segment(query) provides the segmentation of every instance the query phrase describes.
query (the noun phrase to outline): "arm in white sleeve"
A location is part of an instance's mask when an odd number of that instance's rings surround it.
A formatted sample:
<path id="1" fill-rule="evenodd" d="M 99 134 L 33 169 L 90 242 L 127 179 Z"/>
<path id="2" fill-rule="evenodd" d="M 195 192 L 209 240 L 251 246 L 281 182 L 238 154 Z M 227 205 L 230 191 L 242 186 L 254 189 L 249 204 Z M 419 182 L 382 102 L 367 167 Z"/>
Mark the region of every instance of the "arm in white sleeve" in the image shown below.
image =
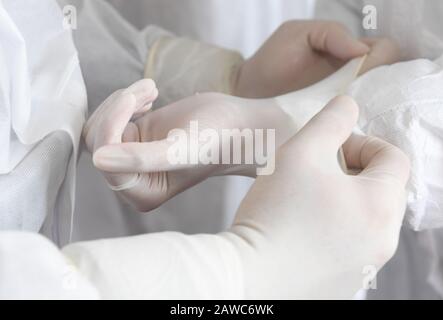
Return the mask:
<path id="1" fill-rule="evenodd" d="M 361 0 L 317 0 L 316 4 L 315 13 L 315 18 L 325 20 L 332 20 L 340 22 L 350 29 L 356 36 L 363 36 L 365 33 L 363 29 L 362 21 L 363 15 L 362 10 L 365 3 Z"/>
<path id="2" fill-rule="evenodd" d="M 71 259 L 88 279 L 96 286 L 103 298 L 110 299 L 120 298 L 143 299 L 240 299 L 244 297 L 242 270 L 237 250 L 225 235 L 186 235 L 178 233 L 167 232 L 133 237 L 73 244 L 63 249 L 63 253 Z"/>
<path id="3" fill-rule="evenodd" d="M 59 249 L 51 242 L 42 236 L 34 233 L 16 232 L 10 232 L 4 231 L 0 233 L 0 300 L 7 299 L 96 299 L 100 297 L 97 290 L 78 270 L 73 263 L 60 253 Z"/>
<path id="4" fill-rule="evenodd" d="M 242 271 L 238 254 L 232 243 L 223 235 L 201 235 L 189 236 L 177 233 L 163 233 L 146 235 L 135 237 L 73 244 L 60 251 L 48 240 L 36 234 L 17 232 L 1 232 L 0 237 L 0 299 L 189 299 L 238 299 L 244 297 Z"/>

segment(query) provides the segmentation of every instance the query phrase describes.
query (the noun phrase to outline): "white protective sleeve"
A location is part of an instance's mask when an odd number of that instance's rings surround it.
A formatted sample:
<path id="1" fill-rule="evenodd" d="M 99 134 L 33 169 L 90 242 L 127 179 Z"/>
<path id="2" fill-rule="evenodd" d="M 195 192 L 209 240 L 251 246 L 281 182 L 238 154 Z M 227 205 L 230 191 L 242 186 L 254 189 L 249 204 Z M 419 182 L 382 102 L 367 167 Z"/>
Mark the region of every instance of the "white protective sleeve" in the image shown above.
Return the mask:
<path id="1" fill-rule="evenodd" d="M 37 234 L 14 232 L 2 232 L 0 236 L 0 299 L 116 299 L 244 299 L 243 277 L 240 259 L 237 252 L 231 242 L 222 235 L 201 235 L 189 236 L 177 233 L 164 233 L 145 235 L 134 237 L 73 244 L 60 251 L 49 241 Z"/>
<path id="2" fill-rule="evenodd" d="M 83 277 L 74 264 L 61 254 L 58 248 L 51 242 L 42 236 L 34 233 L 20 232 L 9 232 L 5 231 L 0 233 L 0 300 L 7 299 L 95 299 L 99 298 L 99 293 L 87 279 Z"/>
<path id="3" fill-rule="evenodd" d="M 360 107 L 359 127 L 365 134 L 379 137 L 402 149 L 408 156 L 411 162 L 411 177 L 407 185 L 408 197 L 408 203 L 405 222 L 407 226 L 416 231 L 439 228 L 443 227 L 443 98 L 443 57 L 435 61 L 422 59 L 381 67 L 367 73 L 352 84 L 347 93 L 355 98 Z"/>

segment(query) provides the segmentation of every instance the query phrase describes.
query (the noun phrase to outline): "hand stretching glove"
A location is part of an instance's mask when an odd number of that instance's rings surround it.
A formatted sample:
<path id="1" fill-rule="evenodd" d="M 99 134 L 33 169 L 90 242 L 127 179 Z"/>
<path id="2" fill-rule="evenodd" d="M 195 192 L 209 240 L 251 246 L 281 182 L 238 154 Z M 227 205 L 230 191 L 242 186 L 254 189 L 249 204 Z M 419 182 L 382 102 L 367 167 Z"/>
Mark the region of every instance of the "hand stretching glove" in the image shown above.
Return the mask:
<path id="1" fill-rule="evenodd" d="M 197 162 L 173 163 L 168 156 L 172 148 L 183 145 L 185 149 L 191 144 L 193 124 L 197 124 L 197 135 L 208 129 L 214 130 L 218 137 L 222 137 L 222 130 L 234 130 L 232 135 L 242 139 L 243 129 L 275 129 L 275 145 L 280 145 L 292 136 L 295 132 L 292 120 L 271 100 L 249 100 L 217 94 L 202 94 L 191 97 L 151 112 L 143 113 L 156 97 L 158 92 L 152 80 L 141 80 L 128 88 L 115 93 L 102 104 L 90 118 L 83 131 L 88 149 L 94 154 L 94 165 L 103 171 L 111 187 L 139 210 L 144 212 L 152 210 L 177 194 L 212 176 L 229 174 L 252 175 L 256 173 L 255 162 L 247 164 L 245 160 L 237 162 L 230 158 L 227 165 L 217 156 L 217 161 L 203 164 L 200 160 L 204 150 L 215 150 L 221 157 L 222 151 L 230 141 L 215 139 L 207 141 L 196 141 L 196 144 L 207 146 L 194 152 L 189 150 L 190 157 L 198 156 Z M 182 145 L 171 133 L 181 128 L 189 138 Z M 241 146 L 241 155 L 247 147 Z M 263 142 L 267 145 L 267 136 Z"/>
<path id="2" fill-rule="evenodd" d="M 358 176 L 346 176 L 339 167 L 336 157 L 337 151 L 349 137 L 358 117 L 357 107 L 350 97 L 337 97 L 315 117 L 293 138 L 278 150 L 275 175 L 258 177 L 239 209 L 232 231 L 242 239 L 240 250 L 244 268 L 246 296 L 258 298 L 350 298 L 363 286 L 366 266 L 379 270 L 395 252 L 405 208 L 405 184 L 408 179 L 409 163 L 405 155 L 398 149 L 376 138 L 357 136 L 352 136 L 344 146 L 346 161 L 351 168 L 363 169 Z"/>
<path id="3" fill-rule="evenodd" d="M 158 92 L 151 80 L 140 81 L 125 90 L 119 90 L 103 103 L 89 120 L 84 132 L 89 150 L 94 153 L 95 165 L 104 172 L 113 189 L 121 194 L 140 211 L 152 210 L 180 192 L 212 176 L 228 174 L 255 175 L 255 169 L 250 166 L 205 165 L 201 162 L 179 167 L 168 160 L 168 153 L 173 143 L 168 138 L 173 129 L 185 129 L 190 137 L 191 122 L 198 122 L 200 131 L 206 129 L 216 130 L 219 134 L 224 129 L 237 129 L 240 136 L 243 129 L 276 129 L 277 147 L 287 140 L 321 109 L 328 101 L 341 92 L 353 81 L 360 69 L 366 71 L 384 60 L 378 58 L 382 52 L 389 53 L 389 43 L 377 42 L 377 46 L 365 60 L 353 60 L 339 71 L 315 86 L 274 99 L 258 100 L 243 99 L 216 94 L 205 94 L 193 96 L 166 107 L 144 115 L 142 106 L 155 100 Z M 217 140 L 212 142 L 216 150 L 223 150 L 223 144 Z M 129 122 L 135 113 L 143 114 L 134 121 Z M 393 60 L 393 55 L 381 55 Z M 286 117 L 280 110 L 284 111 L 291 117 Z"/>
<path id="4" fill-rule="evenodd" d="M 348 60 L 365 54 L 370 51 L 370 46 L 353 38 L 348 30 L 338 23 L 321 21 L 291 21 L 283 24 L 253 57 L 245 61 L 238 53 L 208 45 L 188 39 L 169 36 L 163 36 L 152 45 L 147 61 L 145 72 L 145 77 L 154 79 L 162 93 L 170 96 L 168 101 L 174 101 L 199 92 L 218 92 L 251 98 L 258 98 L 275 96 L 305 87 L 318 81 L 335 71 Z"/>
<path id="5" fill-rule="evenodd" d="M 363 73 L 377 65 L 388 64 L 397 61 L 399 55 L 396 45 L 390 40 L 381 38 L 373 39 L 363 39 L 359 41 L 353 38 L 348 30 L 339 23 L 320 21 L 291 21 L 282 25 L 258 51 L 255 55 L 244 63 L 240 68 L 233 94 L 251 98 L 262 98 L 275 96 L 301 89 L 318 82 L 336 71 L 351 59 L 368 54 L 368 58 Z"/>

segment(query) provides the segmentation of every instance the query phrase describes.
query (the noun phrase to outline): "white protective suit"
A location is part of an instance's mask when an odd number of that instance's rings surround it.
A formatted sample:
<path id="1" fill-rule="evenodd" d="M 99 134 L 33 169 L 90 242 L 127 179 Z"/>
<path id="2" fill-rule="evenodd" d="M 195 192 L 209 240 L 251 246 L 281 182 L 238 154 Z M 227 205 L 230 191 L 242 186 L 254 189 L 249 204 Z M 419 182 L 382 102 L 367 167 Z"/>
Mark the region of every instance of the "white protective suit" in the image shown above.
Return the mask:
<path id="1" fill-rule="evenodd" d="M 244 272 L 238 242 L 243 246 L 238 237 L 228 234 L 187 236 L 179 233 L 165 233 L 145 235 L 131 238 L 99 241 L 75 244 L 64 248 L 61 253 L 52 243 L 35 233 L 9 232 L 0 232 L 0 298 L 182 298 L 245 298 Z M 125 82 L 138 75 L 139 58 L 148 53 L 153 35 L 164 34 L 161 32 L 137 34 L 143 41 L 137 42 L 138 46 L 122 51 L 118 41 L 106 34 L 111 40 L 113 51 L 106 51 L 108 55 L 99 55 L 105 63 L 108 57 L 115 57 L 112 67 L 118 81 Z M 85 11 L 99 18 L 102 13 L 105 21 L 95 20 L 79 20 L 92 37 L 81 49 L 90 48 L 90 55 L 102 53 L 93 51 L 97 38 L 96 29 L 90 28 L 94 23 L 113 22 L 113 16 L 104 11 Z M 82 60 L 88 65 L 84 72 L 89 72 L 89 81 L 97 81 L 96 86 L 112 84 L 116 80 L 112 77 L 100 77 L 99 69 L 108 64 L 95 64 Z M 285 246 L 279 245 L 280 253 L 276 256 L 282 259 L 282 265 L 288 265 L 283 274 L 275 273 L 276 283 L 285 283 L 283 278 L 294 271 L 291 266 L 300 262 L 287 254 Z M 59 11 L 45 10 L 44 19 L 40 22 L 57 24 L 61 17 Z M 127 64 L 120 64 L 113 54 L 123 53 L 132 58 L 134 69 L 127 69 Z M 264 283 L 264 290 L 254 292 L 254 296 L 273 296 L 269 289 L 273 283 Z M 333 296 L 337 287 L 335 282 L 334 290 L 309 292 L 314 296 Z M 34 8 L 28 1 L 16 7 L 21 12 L 34 12 Z M 277 237 L 270 233 L 269 237 L 285 241 L 280 235 L 293 235 L 288 229 L 281 232 L 276 228 Z M 55 77 L 65 74 L 66 66 L 60 70 L 54 70 L 46 76 Z M 43 47 L 64 37 L 56 37 L 41 43 Z M 271 256 L 264 256 L 271 262 L 276 250 L 265 250 Z M 45 9 L 54 8 L 54 2 L 48 1 Z M 32 203 L 32 199 L 24 198 L 20 203 Z M 262 275 L 257 268 L 256 284 Z M 26 69 L 32 75 L 41 70 Z M 251 239 L 257 234 L 253 231 L 246 228 L 245 233 L 252 231 Z M 54 196 L 58 190 L 50 190 L 48 194 Z M 17 199 L 6 199 L 17 205 Z M 246 209 L 245 225 L 249 225 Z M 89 0 L 85 6 L 94 6 Z M 47 158 L 42 157 L 38 161 L 45 162 Z M 63 45 L 74 43 L 70 39 Z M 17 48 L 7 48 L 8 53 Z M 92 94 L 92 99 L 102 92 Z M 317 266 L 323 266 L 311 258 Z M 251 198 L 250 204 L 258 203 Z M 10 12 L 6 9 L 4 13 L 9 16 Z M 17 104 L 12 104 L 11 108 L 17 108 Z M 286 226 L 283 220 L 279 226 Z M 259 262 L 256 266 L 267 265 Z M 32 173 L 34 168 L 26 168 Z M 94 78 L 91 72 L 97 72 Z M 350 294 L 345 289 L 346 297 Z M 230 59 L 222 60 L 230 63 Z M 121 87 L 121 82 L 115 86 Z M 309 283 L 308 291 L 312 289 Z M 259 251 L 254 248 L 251 252 Z M 69 95 L 66 101 L 70 102 Z M 43 5 L 39 2 L 36 6 Z M 277 292 L 277 296 L 283 293 Z"/>
<path id="2" fill-rule="evenodd" d="M 443 84 L 441 67 L 431 61 L 443 55 L 443 31 L 441 27 L 441 20 L 443 16 L 443 4 L 439 1 L 411 0 L 394 0 L 390 1 L 374 0 L 361 1 L 347 0 L 320 0 L 317 4 L 316 17 L 323 19 L 332 19 L 345 23 L 357 36 L 385 36 L 395 39 L 400 46 L 403 60 L 422 58 L 431 59 L 412 61 L 380 72 L 384 72 L 384 77 L 375 73 L 366 82 L 371 88 L 371 92 L 378 92 L 379 96 L 373 99 L 364 96 L 359 102 L 368 105 L 368 113 L 380 113 L 379 110 L 387 107 L 408 110 L 402 117 L 395 117 L 395 113 L 386 114 L 384 118 L 385 124 L 379 121 L 378 126 L 367 127 L 373 134 L 382 136 L 390 142 L 397 145 L 416 158 L 421 167 L 417 173 L 421 178 L 412 177 L 410 184 L 425 192 L 417 192 L 417 214 L 414 221 L 409 221 L 413 229 L 420 230 L 443 227 L 443 210 L 441 201 L 443 178 L 441 173 L 442 137 L 441 132 L 443 117 L 438 110 L 443 106 L 440 97 Z M 370 290 L 367 297 L 375 299 L 430 299 L 443 297 L 443 268 L 441 264 L 443 253 L 443 235 L 439 229 L 423 231 L 418 233 L 404 228 L 397 254 L 378 276 L 378 290 Z M 363 8 L 368 5 L 376 7 L 377 29 L 368 31 L 363 28 Z M 417 182 L 423 182 L 427 179 L 427 189 L 423 189 Z M 397 132 L 403 132 L 407 137 L 403 138 Z M 420 196 L 428 200 L 420 203 Z M 392 127 L 386 130 L 389 123 Z"/>
<path id="3" fill-rule="evenodd" d="M 244 293 L 239 258 L 229 243 L 218 236 L 186 236 L 182 234 L 166 233 L 114 242 L 97 242 L 93 253 L 81 245 L 65 249 L 62 254 L 55 245 L 37 233 L 40 231 L 56 242 L 65 243 L 69 241 L 70 232 L 72 193 L 63 191 L 63 185 L 68 182 L 72 186 L 80 132 L 85 119 L 86 97 L 75 48 L 70 31 L 62 27 L 63 15 L 54 0 L 23 1 L 8 0 L 0 2 L 2 48 L 0 102 L 3 138 L 11 133 L 11 140 L 5 140 L 2 146 L 7 152 L 3 154 L 19 161 L 9 174 L 0 176 L 0 182 L 3 191 L 0 198 L 0 299 L 27 298 L 80 298 L 85 299 L 125 297 L 140 298 L 242 298 Z M 138 41 L 140 47 L 128 51 L 115 49 L 129 59 L 129 64 L 113 64 L 114 77 L 103 77 L 104 69 L 98 78 L 105 78 L 118 88 L 142 77 L 150 37 L 164 32 L 145 32 L 145 41 Z M 69 208 L 64 211 L 58 210 L 58 201 Z M 16 111 L 21 111 L 27 117 L 15 118 Z M 89 29 L 92 43 L 96 40 L 93 29 Z M 110 68 L 109 64 L 97 64 L 97 68 Z M 108 94 L 101 91 L 97 96 L 92 94 L 92 99 Z M 147 274 L 146 265 L 154 266 Z M 27 126 L 16 126 L 22 120 Z M 165 285 L 165 279 L 176 287 Z M 112 16 L 102 13 L 113 22 Z M 98 72 L 90 66 L 89 72 Z"/>
<path id="4" fill-rule="evenodd" d="M 79 51 L 89 95 L 89 109 L 91 114 L 105 98 L 114 91 L 127 86 L 143 77 L 144 64 L 147 57 L 147 49 L 139 49 L 139 45 L 151 44 L 166 32 L 149 26 L 144 32 L 145 38 L 141 39 L 137 31 L 151 25 L 159 26 L 179 36 L 191 38 L 235 50 L 240 50 L 244 57 L 249 57 L 284 20 L 298 18 L 307 18 L 313 9 L 312 1 L 293 1 L 289 0 L 265 1 L 258 6 L 254 0 L 238 1 L 213 0 L 209 1 L 189 0 L 181 1 L 147 0 L 133 0 L 129 1 L 111 0 L 109 2 L 129 21 L 139 29 L 133 28 L 116 14 L 110 7 L 100 3 L 93 3 L 87 15 L 84 10 L 79 10 L 79 30 L 74 33 Z M 103 177 L 93 168 L 90 154 L 82 153 L 79 164 L 77 198 L 74 240 L 87 240 L 169 230 L 191 233 L 203 232 L 214 233 L 226 229 L 231 223 L 238 206 L 252 183 L 252 179 L 241 177 L 219 177 L 210 179 L 181 194 L 150 214 L 142 216 L 134 211 L 131 207 L 120 201 L 108 187 Z M 182 88 L 184 83 L 174 83 L 169 89 L 162 85 L 160 79 L 154 77 L 160 89 L 159 105 L 177 100 L 193 93 L 189 88 L 183 88 L 183 92 L 170 96 L 178 88 Z M 97 32 L 82 31 L 84 20 L 95 21 L 95 25 L 88 28 Z M 98 14 L 97 7 L 102 7 L 100 12 L 111 12 L 112 21 L 103 19 L 104 14 Z M 207 70 L 198 60 L 197 70 Z M 110 75 L 103 84 L 102 74 Z M 107 61 L 101 57 L 110 57 Z M 177 72 L 174 67 L 168 69 Z M 222 87 L 219 91 L 226 91 Z"/>
<path id="5" fill-rule="evenodd" d="M 52 1 L 11 1 L 7 0 L 0 3 L 0 36 L 2 40 L 0 44 L 0 146 L 2 150 L 0 157 L 0 230 L 23 230 L 35 232 L 44 231 L 58 243 L 68 243 L 71 234 L 75 187 L 75 171 L 80 135 L 86 116 L 86 93 L 79 65 L 78 56 L 69 31 L 61 28 L 62 15 L 57 4 Z M 28 22 L 35 19 L 33 25 Z"/>

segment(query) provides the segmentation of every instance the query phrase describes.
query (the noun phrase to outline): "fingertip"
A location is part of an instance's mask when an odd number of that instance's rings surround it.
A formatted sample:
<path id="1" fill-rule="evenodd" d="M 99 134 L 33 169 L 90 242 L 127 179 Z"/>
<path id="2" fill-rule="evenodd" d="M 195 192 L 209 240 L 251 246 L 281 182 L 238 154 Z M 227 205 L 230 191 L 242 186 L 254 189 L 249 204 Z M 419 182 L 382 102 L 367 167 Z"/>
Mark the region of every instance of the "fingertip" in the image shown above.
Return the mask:
<path id="1" fill-rule="evenodd" d="M 92 159 L 94 167 L 100 170 L 102 170 L 101 164 L 100 151 L 103 148 L 100 148 L 94 152 L 92 156 Z"/>
<path id="2" fill-rule="evenodd" d="M 355 41 L 353 45 L 354 53 L 355 56 L 362 56 L 370 52 L 370 47 L 364 43 L 360 41 Z"/>
<path id="3" fill-rule="evenodd" d="M 330 54 L 342 60 L 347 60 L 361 56 L 362 56 L 370 52 L 370 47 L 363 42 L 357 39 L 351 34 L 350 30 L 340 23 L 333 23 L 328 25 L 329 28 L 326 47 Z"/>
<path id="4" fill-rule="evenodd" d="M 150 78 L 146 78 L 141 80 L 140 81 L 140 82 L 148 87 L 155 88 L 156 86 L 156 84 L 154 80 Z"/>
<path id="5" fill-rule="evenodd" d="M 347 38 L 346 43 L 341 45 L 343 47 L 336 51 L 336 57 L 342 60 L 346 61 L 355 58 L 363 56 L 369 53 L 371 49 L 368 45 L 355 39 L 350 35 L 349 35 L 345 38 Z"/>
<path id="6" fill-rule="evenodd" d="M 158 88 L 155 87 L 152 92 L 151 97 L 151 98 L 153 101 L 157 99 L 159 95 L 159 91 Z"/>
<path id="7" fill-rule="evenodd" d="M 159 92 L 154 81 L 151 79 L 142 79 L 132 85 L 125 90 L 134 94 L 136 98 L 137 108 L 136 108 L 140 113 L 140 110 L 145 110 L 147 106 L 149 106 L 157 99 Z"/>

